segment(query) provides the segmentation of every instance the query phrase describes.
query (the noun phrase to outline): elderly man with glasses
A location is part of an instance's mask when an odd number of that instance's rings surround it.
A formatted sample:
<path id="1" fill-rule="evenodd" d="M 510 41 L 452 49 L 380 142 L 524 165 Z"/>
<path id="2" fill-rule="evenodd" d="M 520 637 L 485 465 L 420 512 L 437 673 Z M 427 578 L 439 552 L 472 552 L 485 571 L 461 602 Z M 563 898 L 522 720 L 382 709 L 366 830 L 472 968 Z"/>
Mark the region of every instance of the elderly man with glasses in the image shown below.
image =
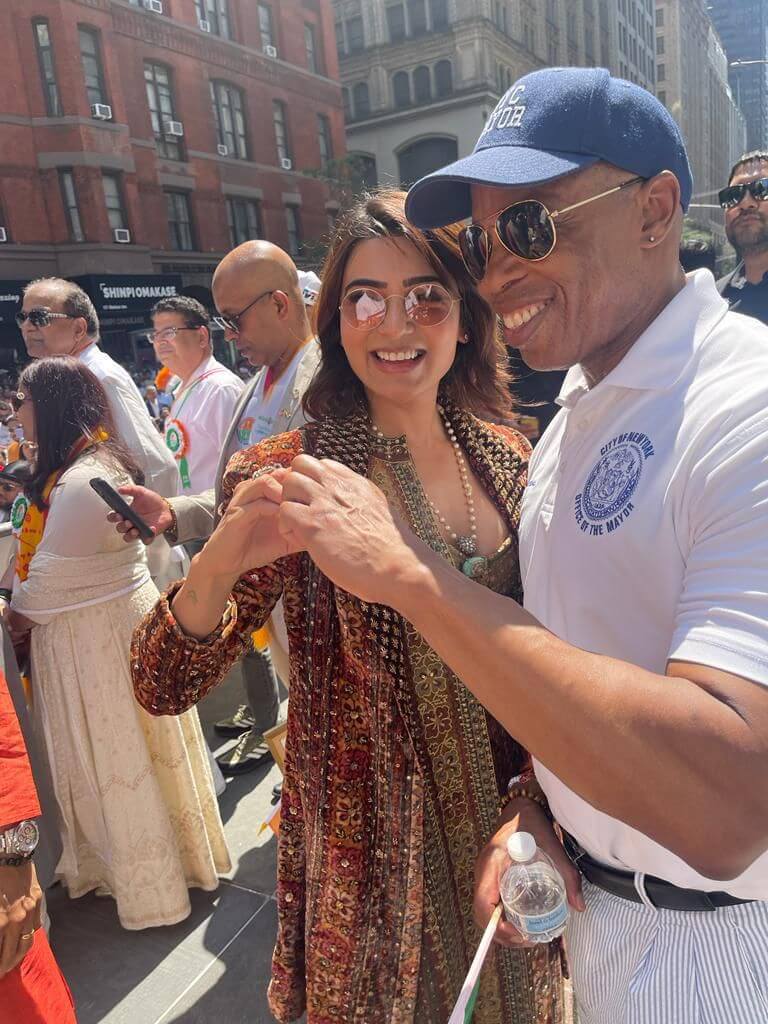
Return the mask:
<path id="1" fill-rule="evenodd" d="M 212 283 L 213 299 L 220 314 L 212 319 L 251 364 L 262 368 L 243 389 L 221 442 L 214 486 L 204 493 L 186 493 L 165 503 L 143 488 L 129 487 L 122 490 L 134 498 L 134 507 L 158 534 L 164 534 L 171 544 L 207 538 L 213 530 L 220 486 L 227 463 L 232 454 L 269 436 L 295 429 L 305 423 L 301 401 L 319 361 L 319 351 L 306 309 L 314 300 L 314 290 L 304 296 L 297 268 L 287 252 L 266 241 L 248 241 L 230 252 L 217 267 Z M 225 774 L 240 774 L 253 770 L 270 755 L 261 735 L 277 723 L 279 696 L 270 650 L 280 675 L 287 680 L 287 641 L 279 612 L 273 617 L 269 650 L 254 649 L 231 671 L 242 679 L 247 701 L 232 717 L 216 724 L 218 733 L 240 739 L 216 760 Z M 128 540 L 139 536 L 128 523 L 113 517 Z M 165 436 L 174 425 L 169 420 Z"/>
<path id="2" fill-rule="evenodd" d="M 396 629 L 416 629 L 484 705 L 534 755 L 535 775 L 513 779 L 497 830 L 477 864 L 476 915 L 485 925 L 498 901 L 500 876 L 509 864 L 504 841 L 517 827 L 532 833 L 558 859 L 573 907 L 566 939 L 581 1024 L 753 1024 L 768 1019 L 768 459 L 768 330 L 758 321 L 729 312 L 708 269 L 684 275 L 677 254 L 693 183 L 679 128 L 652 94 L 599 68 L 534 71 L 502 98 L 473 154 L 415 184 L 408 199 L 408 217 L 423 229 L 471 217 L 463 239 L 464 258 L 479 290 L 503 320 L 505 336 L 533 369 L 568 368 L 556 415 L 532 456 L 519 531 L 524 606 L 477 586 L 395 522 L 380 491 L 345 467 L 300 455 L 290 472 L 256 481 L 258 494 L 279 504 L 278 521 L 290 548 L 307 550 L 321 572 L 365 601 L 398 611 Z M 558 821 L 575 866 L 555 846 L 549 813 Z M 507 922 L 496 933 L 504 944 L 521 938 Z"/>
<path id="3" fill-rule="evenodd" d="M 725 226 L 727 237 L 737 252 L 740 262 L 734 271 L 718 282 L 718 288 L 733 310 L 760 319 L 764 324 L 768 322 L 768 205 L 768 152 L 754 151 L 743 155 L 734 166 L 729 177 L 729 185 L 719 192 L 720 205 L 725 212 Z"/>

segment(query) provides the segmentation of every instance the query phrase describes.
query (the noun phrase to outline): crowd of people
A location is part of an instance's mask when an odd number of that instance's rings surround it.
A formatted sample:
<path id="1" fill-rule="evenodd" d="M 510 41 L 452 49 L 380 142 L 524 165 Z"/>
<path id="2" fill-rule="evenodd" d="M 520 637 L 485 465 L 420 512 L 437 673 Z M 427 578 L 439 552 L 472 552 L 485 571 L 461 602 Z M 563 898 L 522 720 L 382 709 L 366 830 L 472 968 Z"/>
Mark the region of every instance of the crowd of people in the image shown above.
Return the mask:
<path id="1" fill-rule="evenodd" d="M 268 1004 L 280 1023 L 447 1024 L 499 895 L 510 834 L 528 831 L 562 874 L 572 915 L 563 939 L 538 944 L 503 920 L 475 996 L 474 1024 L 562 1024 L 569 1012 L 569 972 L 580 1024 L 759 1024 L 768 1014 L 768 809 L 762 780 L 768 759 L 767 391 L 768 153 L 745 154 L 719 196 L 740 265 L 717 284 L 711 269 L 680 267 L 706 254 L 679 248 L 693 181 L 678 127 L 654 96 L 599 69 L 547 69 L 527 75 L 501 99 L 471 155 L 420 180 L 408 193 L 386 189 L 360 199 L 340 218 L 319 281 L 303 281 L 291 257 L 270 242 L 248 241 L 225 256 L 212 277 L 213 315 L 191 297 L 166 297 L 153 308 L 149 335 L 160 372 L 137 383 L 100 348 L 97 315 L 82 289 L 59 278 L 30 283 L 17 319 L 31 360 L 6 397 L 23 442 L 0 474 L 0 502 L 15 530 L 15 553 L 0 584 L 0 615 L 13 649 L 0 690 L 0 1004 L 52 1024 L 76 1019 L 41 926 L 43 889 L 58 880 L 73 898 L 90 891 L 111 895 L 124 928 L 170 925 L 189 914 L 189 887 L 214 888 L 230 862 L 215 795 L 224 776 L 250 771 L 271 756 L 264 735 L 278 723 L 280 679 L 289 693 L 277 874 L 278 926 Z M 524 366 L 558 380 L 557 413 L 532 452 L 509 366 Z M 235 678 L 245 701 L 215 728 L 233 744 L 214 762 L 202 736 L 196 705 L 223 680 Z M 220 327 L 253 372 L 236 374 L 213 356 L 211 326 Z M 90 484 L 95 476 L 112 485 L 149 529 L 108 508 Z"/>

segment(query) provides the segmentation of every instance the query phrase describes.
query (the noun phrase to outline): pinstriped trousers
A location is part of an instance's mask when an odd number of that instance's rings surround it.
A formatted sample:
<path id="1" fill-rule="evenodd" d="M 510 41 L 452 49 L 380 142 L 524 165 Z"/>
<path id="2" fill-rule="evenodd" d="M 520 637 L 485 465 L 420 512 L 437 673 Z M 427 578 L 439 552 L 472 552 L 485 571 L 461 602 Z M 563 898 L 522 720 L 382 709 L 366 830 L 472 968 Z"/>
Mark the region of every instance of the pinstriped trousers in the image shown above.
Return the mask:
<path id="1" fill-rule="evenodd" d="M 663 910 L 617 898 L 583 879 L 586 912 L 571 913 L 566 938 L 579 1024 L 768 1024 L 768 902 L 757 902 L 706 912 L 683 912 Z"/>

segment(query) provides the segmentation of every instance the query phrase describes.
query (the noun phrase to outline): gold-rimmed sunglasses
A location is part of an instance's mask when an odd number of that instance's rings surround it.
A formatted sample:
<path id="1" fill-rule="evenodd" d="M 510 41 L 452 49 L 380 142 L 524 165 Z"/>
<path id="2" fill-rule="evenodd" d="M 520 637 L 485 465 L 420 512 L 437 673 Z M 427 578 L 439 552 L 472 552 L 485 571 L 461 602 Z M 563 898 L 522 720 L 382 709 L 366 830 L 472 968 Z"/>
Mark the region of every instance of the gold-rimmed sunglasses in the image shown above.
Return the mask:
<path id="1" fill-rule="evenodd" d="M 646 180 L 643 176 L 636 176 L 605 191 L 558 210 L 550 211 L 540 200 L 524 200 L 512 204 L 496 214 L 493 229 L 501 245 L 510 253 L 526 261 L 537 262 L 549 257 L 557 244 L 556 220 L 567 213 Z M 473 278 L 479 281 L 485 276 L 492 252 L 492 241 L 489 233 L 482 225 L 473 223 L 463 228 L 459 234 L 459 244 L 463 260 L 468 271 Z"/>

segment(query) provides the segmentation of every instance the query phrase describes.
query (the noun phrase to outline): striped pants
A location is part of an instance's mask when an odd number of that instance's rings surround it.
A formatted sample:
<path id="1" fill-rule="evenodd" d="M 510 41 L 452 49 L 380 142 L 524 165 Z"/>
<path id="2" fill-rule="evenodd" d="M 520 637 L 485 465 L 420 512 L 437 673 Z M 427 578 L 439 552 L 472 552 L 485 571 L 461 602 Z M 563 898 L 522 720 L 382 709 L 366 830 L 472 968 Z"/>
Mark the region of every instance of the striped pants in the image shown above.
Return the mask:
<path id="1" fill-rule="evenodd" d="M 620 899 L 583 880 L 586 912 L 571 914 L 566 938 L 579 1024 L 768 1024 L 768 902 L 757 902 L 702 913 L 662 910 Z"/>

